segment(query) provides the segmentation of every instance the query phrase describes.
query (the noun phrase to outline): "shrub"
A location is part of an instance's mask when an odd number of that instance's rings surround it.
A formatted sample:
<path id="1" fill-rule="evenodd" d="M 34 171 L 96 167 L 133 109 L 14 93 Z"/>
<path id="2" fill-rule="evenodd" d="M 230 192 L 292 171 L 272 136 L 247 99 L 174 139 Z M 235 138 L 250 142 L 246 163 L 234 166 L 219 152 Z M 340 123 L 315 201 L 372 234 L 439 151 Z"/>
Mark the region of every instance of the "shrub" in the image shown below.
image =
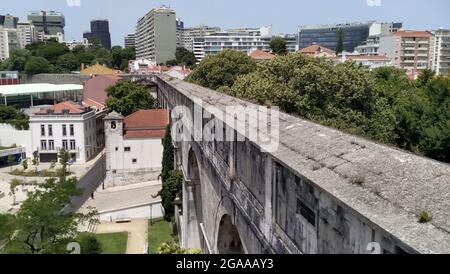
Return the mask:
<path id="1" fill-rule="evenodd" d="M 432 218 L 430 214 L 429 216 L 429 213 L 425 211 L 422 211 L 419 215 L 419 223 L 428 223 L 432 221 Z"/>

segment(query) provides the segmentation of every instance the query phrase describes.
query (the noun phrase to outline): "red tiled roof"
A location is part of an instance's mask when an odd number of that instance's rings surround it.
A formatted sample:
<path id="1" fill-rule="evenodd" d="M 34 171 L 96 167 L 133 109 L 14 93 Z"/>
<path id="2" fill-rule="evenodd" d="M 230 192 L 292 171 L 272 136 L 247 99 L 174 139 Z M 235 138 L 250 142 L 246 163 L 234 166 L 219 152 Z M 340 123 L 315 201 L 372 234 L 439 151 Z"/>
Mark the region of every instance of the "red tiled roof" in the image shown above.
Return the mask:
<path id="1" fill-rule="evenodd" d="M 426 31 L 399 31 L 395 33 L 396 36 L 405 37 L 411 37 L 428 38 L 432 36 L 432 35 L 430 32 Z"/>
<path id="2" fill-rule="evenodd" d="M 264 60 L 269 59 L 275 58 L 274 57 L 274 55 L 272 53 L 263 51 L 261 50 L 255 50 L 251 52 L 250 52 L 249 56 L 254 59 Z"/>
<path id="3" fill-rule="evenodd" d="M 63 110 L 68 110 L 69 115 L 70 114 L 82 114 L 88 111 L 88 109 L 83 106 L 73 102 L 69 101 L 65 101 L 54 105 L 49 108 L 46 108 L 42 109 L 35 113 L 35 114 L 42 115 L 48 114 L 48 109 L 52 109 L 54 114 L 63 114 Z"/>
<path id="4" fill-rule="evenodd" d="M 97 109 L 97 110 L 101 110 L 105 108 L 106 107 L 105 105 L 98 102 L 94 100 L 87 98 L 89 99 L 84 100 L 83 103 L 85 105 L 89 107 L 93 107 Z"/>
<path id="5" fill-rule="evenodd" d="M 90 99 L 98 103 L 105 105 L 106 103 L 106 99 L 108 98 L 106 90 L 109 87 L 117 83 L 121 78 L 116 75 L 101 75 L 85 81 L 84 85 L 83 96 L 83 100 L 86 101 Z"/>
<path id="6" fill-rule="evenodd" d="M 140 110 L 130 115 L 124 119 L 124 123 L 125 139 L 140 138 L 160 138 L 164 137 L 167 125 L 169 124 L 168 111 L 163 109 L 157 109 L 155 110 Z"/>
<path id="7" fill-rule="evenodd" d="M 309 54 L 313 54 L 317 53 L 324 52 L 331 54 L 335 54 L 335 51 L 325 47 L 321 46 L 317 44 L 313 44 L 309 46 L 300 50 L 301 53 Z"/>

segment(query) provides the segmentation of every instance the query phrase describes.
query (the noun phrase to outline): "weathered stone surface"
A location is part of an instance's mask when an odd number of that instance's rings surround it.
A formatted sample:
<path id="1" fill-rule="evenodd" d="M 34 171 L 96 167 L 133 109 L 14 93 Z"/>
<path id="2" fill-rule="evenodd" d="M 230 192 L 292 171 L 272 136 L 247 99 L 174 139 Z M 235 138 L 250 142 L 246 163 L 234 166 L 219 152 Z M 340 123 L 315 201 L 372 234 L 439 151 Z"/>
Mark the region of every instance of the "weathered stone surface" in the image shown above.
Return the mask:
<path id="1" fill-rule="evenodd" d="M 285 114 L 280 114 L 280 145 L 277 151 L 270 153 L 260 151 L 261 143 L 247 140 L 241 143 L 222 144 L 203 142 L 181 143 L 182 149 L 181 156 L 183 169 L 189 170 L 188 157 L 192 147 L 199 161 L 201 192 L 201 206 L 202 223 L 206 229 L 206 237 L 214 252 L 218 252 L 217 241 L 220 221 L 225 214 L 231 216 L 242 241 L 246 253 L 367 253 L 367 245 L 371 242 L 378 242 L 385 253 L 450 253 L 450 166 L 350 135 Z M 192 109 L 201 101 L 202 107 L 218 117 L 225 112 L 228 105 L 248 106 L 253 104 L 214 91 L 184 82 L 158 76 L 153 78 L 158 87 L 158 99 L 162 105 L 171 108 L 178 105 L 185 105 Z M 429 224 L 419 224 L 417 216 L 422 210 L 427 212 L 434 218 Z M 239 134 L 244 134 L 235 124 L 227 122 L 227 127 Z M 216 112 L 210 110 L 211 105 L 216 108 Z M 245 124 L 246 120 L 236 121 Z M 270 173 L 266 164 L 268 160 Z"/>

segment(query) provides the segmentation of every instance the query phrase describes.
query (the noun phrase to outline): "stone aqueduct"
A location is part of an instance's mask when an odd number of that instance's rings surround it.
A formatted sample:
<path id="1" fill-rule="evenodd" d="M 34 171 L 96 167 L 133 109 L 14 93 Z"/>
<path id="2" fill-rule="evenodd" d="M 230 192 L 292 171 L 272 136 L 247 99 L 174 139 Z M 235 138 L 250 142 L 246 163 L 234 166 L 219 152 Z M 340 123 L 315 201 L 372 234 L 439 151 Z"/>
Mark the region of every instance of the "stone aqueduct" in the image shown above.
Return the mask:
<path id="1" fill-rule="evenodd" d="M 406 152 L 384 146 L 285 114 L 280 114 L 280 145 L 276 152 L 264 152 L 258 143 L 247 139 L 241 142 L 202 141 L 174 142 L 176 167 L 184 173 L 181 243 L 184 248 L 200 248 L 206 253 L 236 254 L 295 253 L 368 253 L 373 244 L 383 253 L 450 253 L 450 166 L 417 156 Z M 248 106 L 253 104 L 211 90 L 160 75 L 147 76 L 153 83 L 160 105 L 170 110 L 177 106 L 184 106 L 193 113 L 199 110 L 203 116 L 210 106 L 225 112 L 225 106 L 230 105 Z M 434 217 L 430 223 L 420 224 L 416 216 L 421 210 L 429 213 Z M 172 112 L 171 124 L 178 124 L 172 135 L 182 134 L 185 127 Z M 225 127 L 236 135 L 241 134 L 235 125 L 228 123 Z M 201 119 L 204 125 L 217 116 Z"/>

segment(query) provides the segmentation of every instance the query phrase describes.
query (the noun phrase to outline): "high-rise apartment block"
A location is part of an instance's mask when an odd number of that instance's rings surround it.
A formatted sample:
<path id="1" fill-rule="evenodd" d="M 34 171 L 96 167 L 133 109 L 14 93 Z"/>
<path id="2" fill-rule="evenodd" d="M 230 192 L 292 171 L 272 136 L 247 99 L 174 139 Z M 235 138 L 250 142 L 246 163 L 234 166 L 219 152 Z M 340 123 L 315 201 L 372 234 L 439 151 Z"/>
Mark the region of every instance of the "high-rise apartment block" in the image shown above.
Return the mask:
<path id="1" fill-rule="evenodd" d="M 174 10 L 163 6 L 164 7 L 153 9 L 144 16 L 138 20 L 136 31 L 136 58 L 141 59 L 146 59 L 158 63 L 164 63 L 175 58 L 176 47 L 177 43 L 176 14 Z"/>
<path id="2" fill-rule="evenodd" d="M 111 49 L 111 37 L 109 27 L 109 21 L 107 20 L 92 20 L 90 24 L 91 31 L 90 32 L 86 32 L 83 34 L 83 38 L 88 39 L 90 43 L 93 43 L 95 39 L 101 46 L 106 49 Z"/>
<path id="3" fill-rule="evenodd" d="M 450 69 L 449 71 L 450 63 L 450 29 L 440 29 L 435 31 L 432 40 L 432 47 L 431 64 L 432 68 L 436 73 L 437 75 L 450 76 Z"/>
<path id="4" fill-rule="evenodd" d="M 128 33 L 124 38 L 124 47 L 127 48 L 135 48 L 136 46 L 136 34 L 134 33 Z"/>
<path id="5" fill-rule="evenodd" d="M 411 78 L 416 78 L 419 74 L 421 70 L 430 68 L 432 47 L 431 48 L 432 34 L 427 31 L 398 31 L 398 32 L 388 36 L 381 36 L 379 54 L 381 55 L 385 55 L 393 60 L 394 66 L 405 69 Z"/>

